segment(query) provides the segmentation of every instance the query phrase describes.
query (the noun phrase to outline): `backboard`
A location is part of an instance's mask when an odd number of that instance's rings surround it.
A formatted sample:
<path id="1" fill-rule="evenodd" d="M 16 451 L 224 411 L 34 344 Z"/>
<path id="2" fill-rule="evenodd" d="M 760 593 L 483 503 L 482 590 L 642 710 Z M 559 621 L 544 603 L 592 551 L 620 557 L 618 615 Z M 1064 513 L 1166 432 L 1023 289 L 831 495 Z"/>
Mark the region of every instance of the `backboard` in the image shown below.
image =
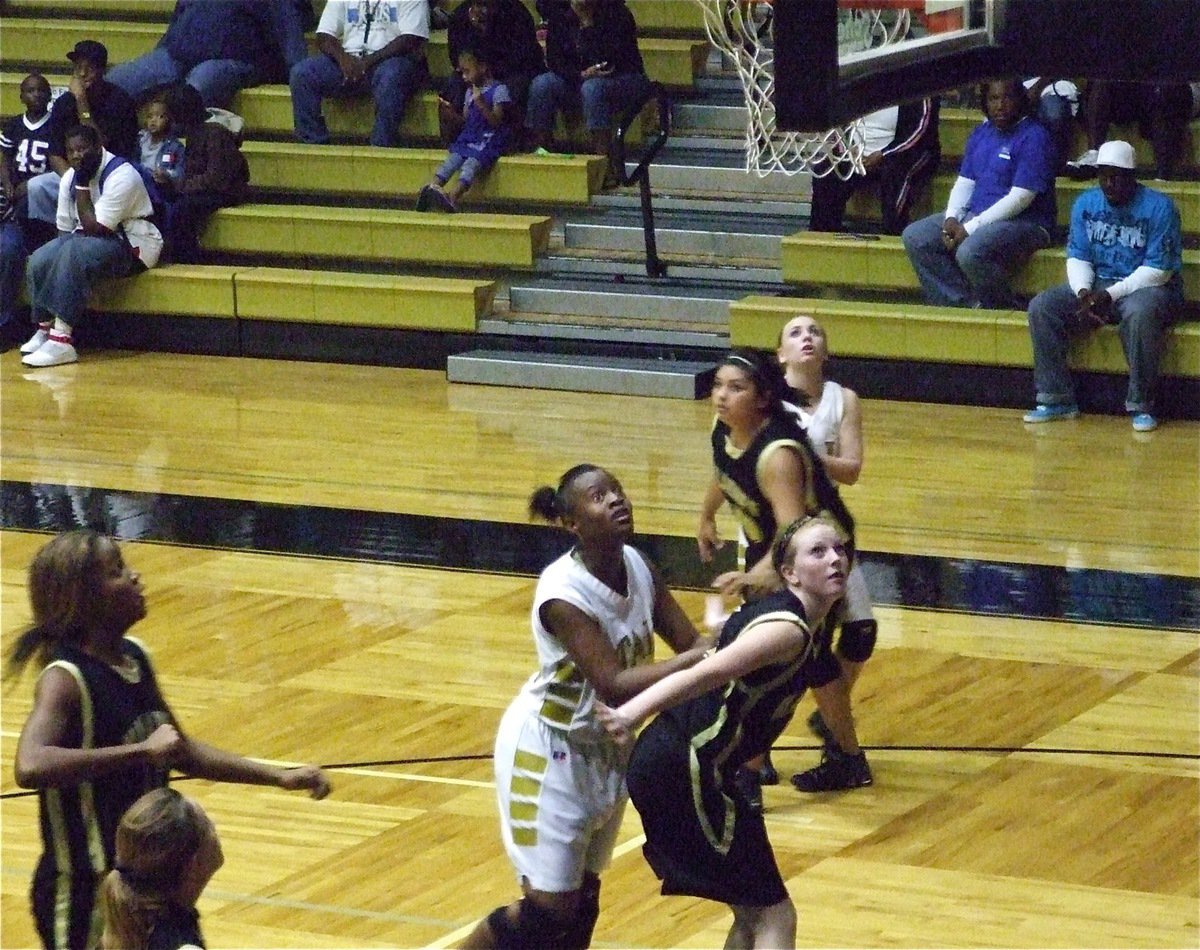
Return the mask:
<path id="1" fill-rule="evenodd" d="M 1200 0 L 773 0 L 776 123 L 780 129 L 814 131 L 829 128 L 896 102 L 916 99 L 992 77 L 1013 74 L 1078 79 L 1101 78 L 1138 81 L 1200 80 Z M 856 24 L 873 13 L 887 25 L 906 15 L 911 26 L 903 39 L 865 50 L 853 40 Z"/>

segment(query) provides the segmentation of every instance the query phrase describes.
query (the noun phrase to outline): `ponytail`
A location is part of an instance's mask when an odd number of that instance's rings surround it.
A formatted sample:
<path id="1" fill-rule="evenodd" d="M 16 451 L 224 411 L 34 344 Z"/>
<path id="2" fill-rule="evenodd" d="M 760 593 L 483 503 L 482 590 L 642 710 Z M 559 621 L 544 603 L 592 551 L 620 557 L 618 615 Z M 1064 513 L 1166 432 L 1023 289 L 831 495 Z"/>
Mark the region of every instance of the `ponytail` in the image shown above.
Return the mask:
<path id="1" fill-rule="evenodd" d="M 92 529 L 79 529 L 57 535 L 39 550 L 30 565 L 28 573 L 28 588 L 34 622 L 18 637 L 8 653 L 3 676 L 5 680 L 19 676 L 31 659 L 35 659 L 41 667 L 48 663 L 59 643 L 81 643 L 88 621 L 94 614 L 100 590 L 100 553 L 105 537 Z"/>
<path id="2" fill-rule="evenodd" d="M 115 866 L 103 880 L 101 897 L 105 922 L 100 946 L 106 950 L 144 950 L 148 945 L 152 930 L 174 899 L 189 861 L 199 850 L 201 842 L 201 814 L 198 807 L 171 788 L 160 788 L 144 794 L 126 811 L 116 831 Z"/>
<path id="3" fill-rule="evenodd" d="M 552 523 L 560 523 L 571 513 L 573 506 L 570 490 L 576 478 L 588 472 L 601 470 L 599 466 L 589 463 L 582 463 L 571 468 L 561 476 L 557 488 L 545 485 L 539 487 L 529 496 L 528 507 L 530 518 L 539 519 Z"/>

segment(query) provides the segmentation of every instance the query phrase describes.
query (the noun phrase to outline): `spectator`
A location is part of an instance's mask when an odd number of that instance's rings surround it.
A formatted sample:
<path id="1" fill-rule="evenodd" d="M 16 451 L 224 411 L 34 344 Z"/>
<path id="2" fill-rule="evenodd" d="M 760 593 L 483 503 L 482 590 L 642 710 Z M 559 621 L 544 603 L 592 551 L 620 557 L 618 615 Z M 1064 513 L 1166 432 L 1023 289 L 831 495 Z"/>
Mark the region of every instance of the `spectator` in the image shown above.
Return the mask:
<path id="1" fill-rule="evenodd" d="M 1034 77 L 1024 82 L 1031 112 L 1050 134 L 1055 150 L 1055 167 L 1056 174 L 1064 168 L 1074 135 L 1075 122 L 1080 106 L 1078 87 L 1072 81 L 1047 77 Z"/>
<path id="2" fill-rule="evenodd" d="M 224 864 L 224 856 L 214 825 L 198 803 L 167 787 L 146 792 L 129 807 L 122 817 L 115 834 L 115 865 L 100 887 L 105 927 L 99 945 L 106 950 L 185 950 L 190 947 L 205 947 L 195 904 L 214 873 Z"/>
<path id="3" fill-rule="evenodd" d="M 170 262 L 195 263 L 199 258 L 198 238 L 203 225 L 215 210 L 240 203 L 244 199 L 249 180 L 248 163 L 239 150 L 237 137 L 221 124 L 207 121 L 206 109 L 198 92 L 190 84 L 181 84 L 167 91 L 166 98 L 169 109 L 186 141 L 184 176 L 175 194 L 166 203 L 164 228 L 165 254 Z"/>
<path id="4" fill-rule="evenodd" d="M 613 126 L 624 111 L 633 106 L 650 87 L 637 44 L 637 24 L 622 0 L 538 0 L 537 8 L 547 24 L 546 53 L 547 71 L 536 77 L 531 85 L 525 123 L 533 148 L 549 149 L 556 112 L 581 108 L 590 139 L 590 147 L 595 154 L 609 155 Z"/>
<path id="5" fill-rule="evenodd" d="M 544 55 L 536 37 L 536 28 L 530 12 L 520 0 L 469 0 L 460 5 L 450 17 L 447 36 L 450 63 L 456 65 L 463 49 L 477 50 L 491 66 L 493 78 L 507 86 L 512 102 L 511 114 L 506 117 L 506 122 L 521 125 L 532 79 L 545 70 Z M 461 129 L 464 119 L 460 107 L 468 85 L 457 69 L 451 75 L 442 92 L 439 103 L 443 124 L 443 137 L 450 142 Z"/>
<path id="6" fill-rule="evenodd" d="M 56 128 L 52 122 L 49 107 L 51 91 L 48 81 L 40 73 L 32 73 L 24 78 L 20 86 L 20 100 L 26 111 L 9 119 L 0 130 L 0 192 L 3 196 L 0 218 L 0 335 L 6 337 L 16 327 L 15 312 L 29 246 L 25 224 L 28 214 L 27 183 L 32 177 L 47 172 L 49 156 L 56 143 L 51 138 Z"/>
<path id="7" fill-rule="evenodd" d="M 899 235 L 909 223 L 913 204 L 937 169 L 941 157 L 938 135 L 939 99 L 927 99 L 886 108 L 864 116 L 864 174 L 855 174 L 845 180 L 832 173 L 813 178 L 810 231 L 841 232 L 846 205 L 852 195 L 861 188 L 878 185 L 885 234 Z"/>
<path id="8" fill-rule="evenodd" d="M 140 163 L 150 174 L 164 197 L 175 193 L 184 176 L 184 145 L 172 133 L 174 129 L 173 117 L 164 95 L 158 94 L 146 105 L 144 125 L 139 134 Z"/>
<path id="9" fill-rule="evenodd" d="M 1187 82 L 1154 84 L 1150 83 L 1091 80 L 1088 85 L 1084 109 L 1089 148 L 1074 161 L 1068 164 L 1068 171 L 1076 176 L 1087 177 L 1096 174 L 1098 145 L 1106 140 L 1110 123 L 1137 125 L 1139 134 L 1151 140 L 1156 166 L 1155 177 L 1161 180 L 1170 180 L 1182 153 L 1188 123 L 1192 110 L 1192 90 Z"/>
<path id="10" fill-rule="evenodd" d="M 450 154 L 435 173 L 433 181 L 422 189 L 418 198 L 417 211 L 427 210 L 431 205 L 445 211 L 454 212 L 459 199 L 472 185 L 477 176 L 491 168 L 501 155 L 508 142 L 507 108 L 512 104 L 507 87 L 493 78 L 484 53 L 465 49 L 459 53 L 458 63 L 459 71 L 467 85 L 461 110 L 465 121 L 459 134 L 450 147 Z M 447 183 L 456 171 L 460 174 L 454 185 L 447 187 Z"/>
<path id="11" fill-rule="evenodd" d="M 109 80 L 137 99 L 162 86 L 186 81 L 199 91 L 206 106 L 226 108 L 240 89 L 266 82 L 285 81 L 288 71 L 306 55 L 300 6 L 292 0 L 178 0 L 165 33 L 154 50 L 114 68 Z"/>
<path id="12" fill-rule="evenodd" d="M 1179 211 L 1168 197 L 1137 182 L 1133 147 L 1125 141 L 1107 141 L 1097 151 L 1099 186 L 1083 192 L 1073 205 L 1067 249 L 1067 282 L 1038 294 L 1029 306 L 1028 319 L 1033 349 L 1037 407 L 1024 416 L 1025 423 L 1041 423 L 1078 417 L 1079 411 L 1067 363 L 1068 340 L 1071 335 L 1116 322 L 1130 373 L 1125 405 L 1136 431 L 1150 431 L 1157 427 L 1155 400 L 1161 360 L 1168 327 L 1183 302 L 1181 278 L 1181 228 Z"/>
<path id="13" fill-rule="evenodd" d="M 101 145 L 111 153 L 135 163 L 139 156 L 138 134 L 139 125 L 133 101 L 123 90 L 105 78 L 108 56 L 106 46 L 94 40 L 81 40 L 67 56 L 73 64 L 73 73 L 68 89 L 55 100 L 51 113 L 51 121 L 58 130 L 65 130 L 81 124 L 95 128 L 99 133 Z M 50 170 L 29 180 L 27 184 L 29 219 L 56 224 L 59 179 L 70 167 L 65 153 L 64 136 L 56 139 L 49 156 Z"/>
<path id="14" fill-rule="evenodd" d="M 139 171 L 130 163 L 102 147 L 99 133 L 94 126 L 76 125 L 66 133 L 66 150 L 70 166 L 60 181 L 57 217 L 58 237 L 34 251 L 26 268 L 27 291 L 36 332 L 21 348 L 25 365 L 43 367 L 76 362 L 77 355 L 73 342 L 73 330 L 84 313 L 91 290 L 99 279 L 128 276 L 136 270 L 155 266 L 163 243 L 159 230 L 148 219 L 154 210 Z"/>
<path id="15" fill-rule="evenodd" d="M 329 0 L 321 16 L 316 32 L 319 54 L 301 61 L 292 68 L 290 77 L 295 133 L 303 143 L 328 143 L 329 133 L 320 108 L 325 97 L 372 96 L 377 112 L 369 143 L 378 146 L 397 146 L 399 129 L 409 97 L 428 79 L 425 49 L 429 34 L 429 6 L 427 0 L 376 0 L 371 3 L 352 0 Z"/>
<path id="16" fill-rule="evenodd" d="M 1008 281 L 1037 250 L 1048 246 L 1056 215 L 1053 145 L 1045 128 L 1027 115 L 1028 100 L 1020 80 L 1013 78 L 988 82 L 984 91 L 986 120 L 969 135 L 957 180 L 951 191 L 945 212 L 937 212 L 906 227 L 901 237 L 927 301 L 936 305 L 1006 309 L 1018 305 Z"/>

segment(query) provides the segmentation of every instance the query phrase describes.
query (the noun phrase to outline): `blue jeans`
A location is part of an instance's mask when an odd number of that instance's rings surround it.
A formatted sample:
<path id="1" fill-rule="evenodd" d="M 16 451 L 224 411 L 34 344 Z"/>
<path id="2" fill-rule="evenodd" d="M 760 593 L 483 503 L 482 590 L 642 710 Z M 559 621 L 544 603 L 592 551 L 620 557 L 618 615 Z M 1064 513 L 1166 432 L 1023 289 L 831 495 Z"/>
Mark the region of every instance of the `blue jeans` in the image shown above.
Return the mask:
<path id="1" fill-rule="evenodd" d="M 24 273 L 25 263 L 28 256 L 23 227 L 19 219 L 0 222 L 0 327 L 15 319 L 18 296 Z"/>
<path id="2" fill-rule="evenodd" d="M 902 240 L 927 301 L 933 305 L 968 307 L 978 305 L 985 309 L 1009 309 L 1017 304 L 1008 282 L 1036 251 L 1050 245 L 1050 235 L 1043 226 L 1026 221 L 1006 220 L 982 226 L 962 242 L 952 255 L 942 243 L 941 230 L 944 219 L 944 212 L 937 212 L 909 225 L 902 233 Z"/>
<path id="3" fill-rule="evenodd" d="M 632 73 L 586 79 L 576 88 L 554 72 L 545 72 L 536 77 L 530 85 L 525 124 L 528 129 L 543 132 L 552 132 L 556 111 L 574 111 L 581 107 L 586 128 L 590 131 L 608 130 L 624 111 L 632 106 L 649 86 L 649 81 L 644 74 Z"/>
<path id="4" fill-rule="evenodd" d="M 58 237 L 34 251 L 29 258 L 26 270 L 26 283 L 33 323 L 45 323 L 57 318 L 72 327 L 76 327 L 85 311 L 90 291 L 100 279 L 128 276 L 134 268 L 134 259 L 124 241 L 111 237 L 97 237 L 73 233 Z"/>
<path id="5" fill-rule="evenodd" d="M 331 57 L 321 54 L 301 61 L 292 68 L 289 78 L 296 136 L 302 142 L 324 144 L 330 140 L 328 129 L 321 112 L 322 100 L 327 97 L 349 97 L 365 95 L 368 90 L 375 104 L 376 116 L 370 139 L 370 145 L 394 147 L 399 143 L 398 131 L 408 99 L 419 88 L 427 73 L 424 61 L 411 59 L 405 55 L 394 56 L 379 63 L 368 72 L 366 86 L 356 84 L 348 88 L 340 68 Z"/>
<path id="6" fill-rule="evenodd" d="M 59 185 L 61 177 L 57 172 L 48 171 L 27 180 L 28 218 L 55 224 L 56 220 Z"/>
<path id="7" fill-rule="evenodd" d="M 1153 412 L 1162 359 L 1169 327 L 1184 302 L 1180 279 L 1176 275 L 1167 284 L 1135 291 L 1113 302 L 1113 316 L 1119 320 L 1118 330 L 1130 374 L 1125 406 L 1128 412 Z M 1079 331 L 1073 318 L 1079 300 L 1068 284 L 1061 284 L 1038 294 L 1028 308 L 1028 322 L 1034 357 L 1034 376 L 1037 403 L 1047 405 L 1070 405 L 1076 402 L 1073 383 L 1067 364 L 1068 343 L 1072 334 Z M 1094 289 L 1103 289 L 1113 282 L 1098 282 Z"/>
<path id="8" fill-rule="evenodd" d="M 473 157 L 468 158 L 451 151 L 446 159 L 434 174 L 435 179 L 442 185 L 446 184 L 456 171 L 459 171 L 459 184 L 464 188 L 470 188 L 478 174 L 484 169 L 479 160 Z"/>
<path id="9" fill-rule="evenodd" d="M 193 87 L 200 93 L 205 106 L 227 108 L 233 97 L 240 89 L 257 83 L 258 79 L 253 65 L 233 59 L 206 60 L 189 69 L 170 55 L 165 48 L 160 46 L 141 56 L 114 67 L 106 73 L 106 79 L 118 86 L 135 99 L 150 90 L 163 85 L 185 82 Z"/>

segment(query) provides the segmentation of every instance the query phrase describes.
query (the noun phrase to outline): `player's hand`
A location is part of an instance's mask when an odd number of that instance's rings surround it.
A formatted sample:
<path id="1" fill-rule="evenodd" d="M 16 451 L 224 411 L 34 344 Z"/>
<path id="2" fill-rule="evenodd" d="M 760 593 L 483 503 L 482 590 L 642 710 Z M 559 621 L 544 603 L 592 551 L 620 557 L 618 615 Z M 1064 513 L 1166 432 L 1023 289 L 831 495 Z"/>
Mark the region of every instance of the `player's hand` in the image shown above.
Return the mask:
<path id="1" fill-rule="evenodd" d="M 732 597 L 739 597 L 749 586 L 749 577 L 746 573 L 738 571 L 723 572 L 712 580 L 711 586 L 725 596 Z"/>
<path id="2" fill-rule="evenodd" d="M 169 768 L 181 759 L 185 749 L 185 741 L 173 724 L 165 723 L 156 728 L 141 744 L 143 750 L 147 755 L 153 765 L 160 768 Z"/>
<path id="3" fill-rule="evenodd" d="M 331 785 L 325 773 L 318 766 L 302 766 L 282 771 L 279 783 L 281 788 L 291 791 L 302 790 L 308 790 L 312 798 L 319 800 L 324 798 L 331 792 Z"/>
<path id="4" fill-rule="evenodd" d="M 720 536 L 714 520 L 706 518 L 701 520 L 697 534 L 697 541 L 700 559 L 705 563 L 710 563 L 715 553 L 723 547 L 724 542 Z"/>
<path id="5" fill-rule="evenodd" d="M 608 734 L 618 746 L 625 748 L 631 747 L 635 738 L 636 723 L 621 714 L 618 709 L 614 709 L 597 700 L 594 706 L 597 719 Z"/>

